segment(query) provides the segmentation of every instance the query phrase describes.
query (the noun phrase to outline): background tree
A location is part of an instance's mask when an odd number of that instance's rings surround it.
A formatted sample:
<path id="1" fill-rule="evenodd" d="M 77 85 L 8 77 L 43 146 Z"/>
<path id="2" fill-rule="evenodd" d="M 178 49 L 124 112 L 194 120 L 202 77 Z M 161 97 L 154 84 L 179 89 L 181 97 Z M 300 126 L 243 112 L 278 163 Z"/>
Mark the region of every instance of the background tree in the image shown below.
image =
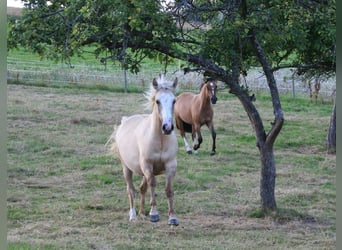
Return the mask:
<path id="1" fill-rule="evenodd" d="M 327 148 L 329 153 L 336 153 L 336 101 L 334 104 L 333 110 L 330 121 L 329 126 L 327 138 Z"/>
<path id="2" fill-rule="evenodd" d="M 274 143 L 284 123 L 284 117 L 276 83 L 273 74 L 275 70 L 286 67 L 296 67 L 299 74 L 315 74 L 315 72 L 335 72 L 335 1 L 324 1 L 302 0 L 293 1 L 229 0 L 222 1 L 190 0 L 176 0 L 172 2 L 149 0 L 144 1 L 132 0 L 128 1 L 116 0 L 93 1 L 87 0 L 58 0 L 53 2 L 42 0 L 24 0 L 26 6 L 23 17 L 20 21 L 11 23 L 9 30 L 9 47 L 24 46 L 44 57 L 69 62 L 71 56 L 81 55 L 89 45 L 96 47 L 95 54 L 102 62 L 109 60 L 120 60 L 124 68 L 137 73 L 144 58 L 160 58 L 165 62 L 165 58 L 177 58 L 187 62 L 183 72 L 200 71 L 225 83 L 229 89 L 240 101 L 249 118 L 254 129 L 261 162 L 261 175 L 260 186 L 261 206 L 264 212 L 276 209 L 275 188 L 276 169 L 273 149 Z M 254 104 L 249 90 L 239 84 L 238 79 L 240 72 L 247 72 L 253 66 L 262 67 L 266 77 L 272 100 L 274 119 L 268 132 L 266 130 L 260 115 Z"/>

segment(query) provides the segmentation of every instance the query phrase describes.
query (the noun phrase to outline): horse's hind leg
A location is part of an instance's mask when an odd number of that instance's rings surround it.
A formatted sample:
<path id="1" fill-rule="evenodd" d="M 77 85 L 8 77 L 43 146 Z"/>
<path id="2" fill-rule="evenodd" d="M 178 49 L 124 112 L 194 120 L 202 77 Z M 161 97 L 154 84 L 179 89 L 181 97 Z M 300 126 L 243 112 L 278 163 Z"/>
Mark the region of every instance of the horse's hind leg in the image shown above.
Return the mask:
<path id="1" fill-rule="evenodd" d="M 132 171 L 125 166 L 123 166 L 123 172 L 124 176 L 127 186 L 127 192 L 129 200 L 130 205 L 129 218 L 130 221 L 136 220 L 136 212 L 134 206 L 134 192 L 135 192 L 132 180 L 132 175 L 133 175 Z"/>
<path id="2" fill-rule="evenodd" d="M 184 136 L 182 136 L 186 149 L 186 151 L 188 154 L 192 154 L 192 150 L 187 140 L 185 133 L 184 132 Z"/>
<path id="3" fill-rule="evenodd" d="M 192 150 L 187 140 L 185 130 L 184 131 L 183 126 L 180 130 L 181 138 L 182 136 L 185 145 L 186 151 L 188 154 L 192 154 Z"/>
<path id="4" fill-rule="evenodd" d="M 185 131 L 183 121 L 179 120 L 181 119 L 179 118 L 174 119 L 176 120 L 176 125 L 180 132 L 180 134 L 183 139 L 185 145 L 186 151 L 188 154 L 192 154 L 192 150 L 187 140 Z"/>
<path id="5" fill-rule="evenodd" d="M 192 136 L 193 140 L 193 146 L 195 153 L 196 155 L 198 151 L 198 148 L 199 150 L 201 144 L 203 140 L 200 130 L 200 126 L 196 125 L 194 125 L 193 130 Z M 196 142 L 197 140 L 197 144 Z"/>
<path id="6" fill-rule="evenodd" d="M 213 123 L 209 123 L 208 126 L 208 127 L 211 132 L 213 142 L 212 146 L 212 150 L 210 154 L 211 155 L 215 155 L 216 153 L 216 132 L 214 128 Z"/>

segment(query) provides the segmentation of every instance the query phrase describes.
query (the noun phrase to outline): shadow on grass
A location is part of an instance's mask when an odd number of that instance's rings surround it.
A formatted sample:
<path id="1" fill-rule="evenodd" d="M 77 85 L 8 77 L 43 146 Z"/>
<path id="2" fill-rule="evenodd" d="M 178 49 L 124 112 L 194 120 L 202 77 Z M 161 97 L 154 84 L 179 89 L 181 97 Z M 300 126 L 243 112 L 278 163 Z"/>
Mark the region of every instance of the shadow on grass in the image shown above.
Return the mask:
<path id="1" fill-rule="evenodd" d="M 275 222 L 282 224 L 284 224 L 293 221 L 301 221 L 305 223 L 313 223 L 318 221 L 312 216 L 306 213 L 303 213 L 290 208 L 278 208 L 274 210 L 265 210 L 261 208 L 256 208 L 258 209 L 251 210 L 247 212 L 247 216 L 253 218 L 264 218 L 268 217 L 272 218 Z"/>

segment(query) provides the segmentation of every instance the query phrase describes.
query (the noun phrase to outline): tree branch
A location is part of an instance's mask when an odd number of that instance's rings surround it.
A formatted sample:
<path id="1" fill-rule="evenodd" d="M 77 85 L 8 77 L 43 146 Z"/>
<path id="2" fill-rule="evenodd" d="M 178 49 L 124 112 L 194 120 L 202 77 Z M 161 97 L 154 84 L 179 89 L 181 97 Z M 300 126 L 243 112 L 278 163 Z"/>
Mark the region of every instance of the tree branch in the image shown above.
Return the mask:
<path id="1" fill-rule="evenodd" d="M 280 119 L 282 120 L 275 120 L 274 124 L 273 122 L 272 124 L 272 128 L 269 133 L 268 133 L 266 137 L 266 141 L 265 144 L 274 146 L 273 145 L 276 139 L 282 128 L 284 121 L 284 119 Z"/>
<path id="2" fill-rule="evenodd" d="M 324 62 L 320 63 L 304 64 L 287 64 L 276 66 L 272 68 L 272 72 L 274 72 L 281 69 L 290 68 L 295 68 L 300 71 L 303 70 L 315 69 L 320 70 L 327 72 L 335 72 L 336 68 L 336 63 L 328 64 Z"/>
<path id="3" fill-rule="evenodd" d="M 265 73 L 267 81 L 270 91 L 272 99 L 274 115 L 275 115 L 275 120 L 283 120 L 283 112 L 281 106 L 279 95 L 279 94 L 271 65 L 269 64 L 265 54 L 262 47 L 257 38 L 253 30 L 250 30 L 249 33 L 251 36 L 250 38 L 252 45 L 254 48 L 259 61 L 261 64 Z"/>

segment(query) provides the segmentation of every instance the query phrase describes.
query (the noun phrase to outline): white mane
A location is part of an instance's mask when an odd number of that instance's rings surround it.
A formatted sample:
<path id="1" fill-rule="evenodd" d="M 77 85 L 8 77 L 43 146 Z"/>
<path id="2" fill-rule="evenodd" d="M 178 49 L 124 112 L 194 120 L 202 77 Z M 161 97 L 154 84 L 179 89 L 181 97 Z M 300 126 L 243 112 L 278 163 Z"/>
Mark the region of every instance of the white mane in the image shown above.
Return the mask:
<path id="1" fill-rule="evenodd" d="M 164 74 L 162 74 L 158 76 L 160 77 L 153 79 L 157 81 L 159 87 L 155 88 L 151 82 L 151 84 L 149 90 L 144 93 L 144 95 L 147 99 L 148 101 L 146 104 L 146 108 L 152 109 L 155 102 L 155 97 L 157 92 L 162 89 L 166 90 L 170 90 L 171 92 L 175 94 L 177 90 L 174 86 L 174 82 L 173 81 L 169 81 L 166 79 Z"/>

